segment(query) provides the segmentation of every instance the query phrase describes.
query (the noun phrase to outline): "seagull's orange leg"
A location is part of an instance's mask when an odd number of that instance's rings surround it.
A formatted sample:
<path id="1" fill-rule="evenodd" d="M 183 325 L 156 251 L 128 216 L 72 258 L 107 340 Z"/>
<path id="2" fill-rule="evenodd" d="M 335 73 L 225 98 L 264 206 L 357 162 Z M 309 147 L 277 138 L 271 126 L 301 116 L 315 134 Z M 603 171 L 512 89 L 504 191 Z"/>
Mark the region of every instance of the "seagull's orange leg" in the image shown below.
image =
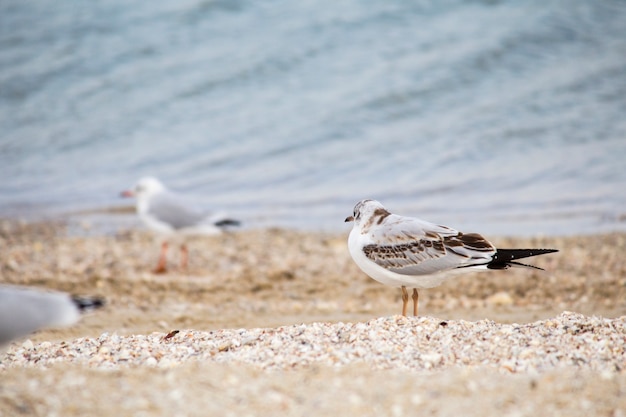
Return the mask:
<path id="1" fill-rule="evenodd" d="M 159 274 L 164 273 L 167 271 L 167 259 L 166 259 L 168 248 L 168 244 L 165 240 L 162 244 L 161 249 L 160 255 L 157 266 L 156 267 L 153 271 L 153 273 Z"/>
<path id="2" fill-rule="evenodd" d="M 409 296 L 407 290 L 405 286 L 403 286 L 401 287 L 402 293 L 402 299 L 403 303 L 402 314 L 404 316 L 406 316 L 407 307 Z"/>
<path id="3" fill-rule="evenodd" d="M 188 250 L 187 245 L 183 243 L 180 248 L 181 248 L 181 252 L 180 267 L 183 271 L 186 271 L 188 266 Z"/>
<path id="4" fill-rule="evenodd" d="M 415 289 L 414 287 L 412 296 L 413 302 L 413 315 L 416 316 L 418 315 L 418 301 L 419 297 L 418 292 L 416 288 Z"/>

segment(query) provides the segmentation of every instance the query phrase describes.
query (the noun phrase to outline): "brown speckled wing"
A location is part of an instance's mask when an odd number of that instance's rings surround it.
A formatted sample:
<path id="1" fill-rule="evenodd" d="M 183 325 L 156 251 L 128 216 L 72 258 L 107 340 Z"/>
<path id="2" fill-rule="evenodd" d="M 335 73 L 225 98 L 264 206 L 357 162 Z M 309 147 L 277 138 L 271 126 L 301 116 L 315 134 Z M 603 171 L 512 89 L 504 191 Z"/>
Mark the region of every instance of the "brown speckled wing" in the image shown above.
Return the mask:
<path id="1" fill-rule="evenodd" d="M 363 251 L 367 257 L 378 265 L 393 272 L 405 275 L 423 275 L 450 269 L 484 263 L 491 259 L 491 255 L 495 252 L 495 247 L 480 235 L 459 233 L 451 236 L 441 236 L 434 233 L 427 233 L 425 236 L 393 245 L 382 245 L 372 244 L 364 246 Z"/>
<path id="2" fill-rule="evenodd" d="M 421 239 L 394 245 L 381 245 L 371 244 L 364 247 L 363 251 L 368 258 L 377 264 L 387 269 L 394 270 L 415 266 L 427 260 L 437 259 L 446 255 L 446 250 L 441 239 L 436 240 L 424 238 Z"/>

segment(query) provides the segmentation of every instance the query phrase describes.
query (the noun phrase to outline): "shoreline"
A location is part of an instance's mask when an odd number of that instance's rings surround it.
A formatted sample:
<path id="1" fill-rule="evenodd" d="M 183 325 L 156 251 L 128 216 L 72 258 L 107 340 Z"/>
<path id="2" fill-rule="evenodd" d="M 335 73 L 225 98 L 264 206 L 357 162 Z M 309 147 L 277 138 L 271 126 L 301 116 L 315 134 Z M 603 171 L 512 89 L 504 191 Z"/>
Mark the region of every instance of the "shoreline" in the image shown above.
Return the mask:
<path id="1" fill-rule="evenodd" d="M 71 210 L 52 210 L 47 213 L 39 211 L 27 212 L 20 215 L 17 213 L 0 215 L 0 225 L 5 224 L 56 225 L 59 229 L 64 228 L 69 235 L 79 237 L 109 236 L 133 230 L 148 232 L 138 218 L 133 204 L 112 205 L 78 208 Z M 597 224 L 585 223 L 585 227 L 575 231 L 566 226 L 549 223 L 542 224 L 540 219 L 532 216 L 527 217 L 503 218 L 496 216 L 492 224 L 482 228 L 461 218 L 454 222 L 443 223 L 468 233 L 479 233 L 491 240 L 498 238 L 525 239 L 536 237 L 549 237 L 560 238 L 603 235 L 616 233 L 626 234 L 626 213 L 613 216 L 597 218 Z M 336 222 L 322 226 L 313 224 L 294 223 L 294 219 L 282 224 L 274 222 L 267 217 L 262 215 L 258 217 L 246 218 L 239 230 L 244 231 L 256 231 L 270 229 L 275 229 L 309 233 L 322 233 L 339 234 L 347 230 L 344 226 L 343 217 L 339 216 Z M 508 225 L 516 232 L 499 232 Z M 440 219 L 430 217 L 424 219 L 438 224 Z M 550 214 L 548 218 L 553 218 L 555 214 Z M 521 225 L 528 225 L 529 229 Z"/>

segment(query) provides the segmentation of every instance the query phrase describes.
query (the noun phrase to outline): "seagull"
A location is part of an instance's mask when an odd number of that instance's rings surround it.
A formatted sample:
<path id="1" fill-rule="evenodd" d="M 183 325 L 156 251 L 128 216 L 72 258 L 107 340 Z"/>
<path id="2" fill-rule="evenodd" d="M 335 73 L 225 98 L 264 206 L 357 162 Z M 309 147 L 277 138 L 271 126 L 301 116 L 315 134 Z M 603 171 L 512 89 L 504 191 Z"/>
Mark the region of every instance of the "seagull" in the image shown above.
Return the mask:
<path id="1" fill-rule="evenodd" d="M 220 213 L 209 213 L 187 204 L 184 197 L 167 189 L 159 180 L 153 177 L 144 177 L 137 182 L 132 189 L 121 192 L 122 197 L 136 197 L 136 210 L 140 220 L 150 229 L 165 236 L 182 235 L 209 235 L 218 234 L 230 226 L 238 226 L 241 222 L 228 218 Z M 168 247 L 168 241 L 164 240 L 161 246 L 161 251 L 157 266 L 153 272 L 158 273 L 165 273 L 167 269 L 167 263 L 166 259 Z M 181 243 L 181 268 L 186 270 L 188 261 L 188 251 L 186 245 Z"/>
<path id="2" fill-rule="evenodd" d="M 9 285 L 0 285 L 0 346 L 6 344 L 12 340 L 29 334 L 41 328 L 48 327 L 62 327 L 71 325 L 78 321 L 81 312 L 104 306 L 104 299 L 96 297 L 79 297 L 60 292 L 47 291 L 25 287 Z"/>
<path id="3" fill-rule="evenodd" d="M 413 313 L 416 317 L 418 313 L 418 289 L 431 288 L 441 284 L 450 277 L 450 272 L 466 272 L 474 270 L 501 270 L 513 267 L 522 267 L 543 270 L 538 267 L 521 263 L 515 260 L 559 251 L 555 249 L 498 249 L 481 235 L 474 233 L 463 233 L 449 227 L 434 224 L 420 219 L 392 214 L 378 201 L 367 199 L 359 202 L 354 206 L 353 215 L 346 218 L 344 222 L 354 222 L 348 241 L 349 252 L 360 269 L 375 280 L 383 284 L 401 288 L 403 305 L 401 314 L 405 317 L 409 295 L 407 289 L 412 287 Z"/>

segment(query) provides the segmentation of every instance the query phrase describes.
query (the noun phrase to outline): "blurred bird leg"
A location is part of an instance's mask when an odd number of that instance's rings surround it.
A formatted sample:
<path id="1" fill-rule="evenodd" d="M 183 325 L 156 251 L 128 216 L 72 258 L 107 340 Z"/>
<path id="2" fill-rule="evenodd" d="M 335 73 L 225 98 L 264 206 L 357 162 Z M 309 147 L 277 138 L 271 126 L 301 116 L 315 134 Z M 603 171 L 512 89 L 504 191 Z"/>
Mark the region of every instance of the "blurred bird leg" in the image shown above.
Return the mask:
<path id="1" fill-rule="evenodd" d="M 180 246 L 181 252 L 180 266 L 181 270 L 182 270 L 186 271 L 188 267 L 188 249 L 186 245 L 187 244 L 181 244 L 181 248 Z"/>
<path id="2" fill-rule="evenodd" d="M 154 273 L 159 274 L 167 272 L 167 258 L 168 244 L 165 240 L 162 244 L 161 249 L 160 255 L 157 266 L 153 271 Z"/>

